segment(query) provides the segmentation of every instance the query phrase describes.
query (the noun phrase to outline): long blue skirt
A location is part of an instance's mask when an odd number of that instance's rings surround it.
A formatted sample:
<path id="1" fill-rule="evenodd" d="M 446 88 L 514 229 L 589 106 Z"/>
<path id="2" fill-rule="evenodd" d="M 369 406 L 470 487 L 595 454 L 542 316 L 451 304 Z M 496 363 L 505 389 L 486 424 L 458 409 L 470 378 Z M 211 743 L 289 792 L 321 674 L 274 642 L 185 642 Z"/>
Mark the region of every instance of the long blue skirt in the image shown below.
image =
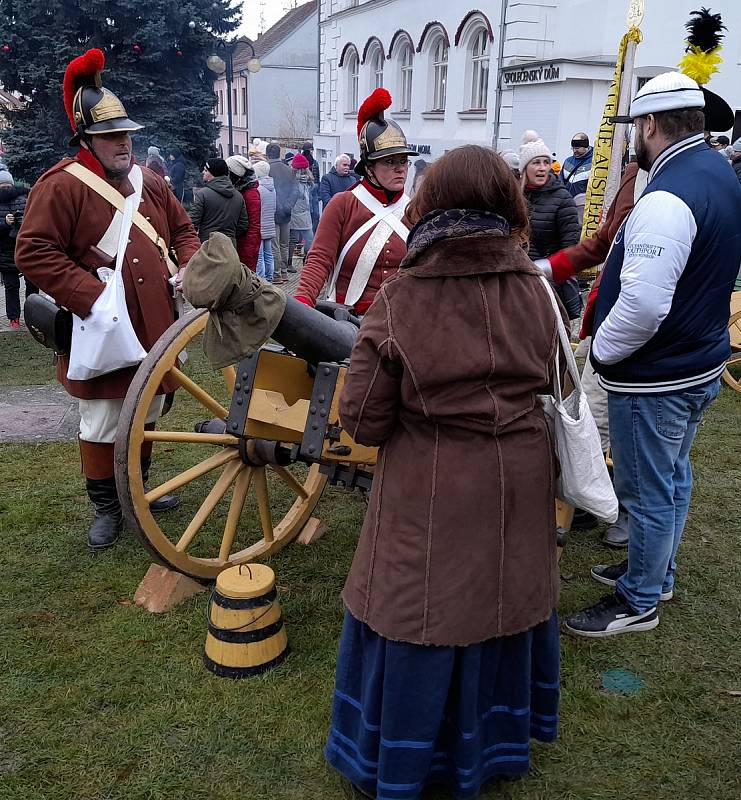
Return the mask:
<path id="1" fill-rule="evenodd" d="M 338 659 L 331 729 L 325 751 L 327 762 L 351 782 L 379 800 L 414 800 L 428 784 L 446 783 L 458 798 L 475 798 L 482 784 L 491 777 L 524 775 L 529 769 L 529 739 L 551 742 L 557 737 L 559 697 L 559 639 L 557 615 L 525 632 L 465 647 L 424 646 L 385 639 L 346 612 Z"/>

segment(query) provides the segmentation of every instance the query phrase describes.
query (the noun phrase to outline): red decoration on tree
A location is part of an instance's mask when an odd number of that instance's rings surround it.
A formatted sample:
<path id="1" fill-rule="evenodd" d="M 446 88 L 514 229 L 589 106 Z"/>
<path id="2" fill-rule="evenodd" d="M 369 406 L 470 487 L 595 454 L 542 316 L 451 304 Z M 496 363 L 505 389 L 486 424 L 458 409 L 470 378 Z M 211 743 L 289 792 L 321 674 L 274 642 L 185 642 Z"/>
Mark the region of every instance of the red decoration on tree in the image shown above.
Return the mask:
<path id="1" fill-rule="evenodd" d="M 141 44 L 135 42 L 132 46 L 132 50 L 134 54 L 134 55 L 139 56 L 143 52 L 143 48 Z"/>
<path id="2" fill-rule="evenodd" d="M 358 112 L 357 132 L 359 137 L 364 124 L 371 119 L 383 119 L 383 111 L 392 105 L 392 98 L 387 89 L 379 86 L 363 103 Z"/>
<path id="3" fill-rule="evenodd" d="M 176 57 L 183 57 L 184 54 L 183 51 L 182 51 L 178 49 L 175 53 Z"/>
<path id="4" fill-rule="evenodd" d="M 6 43 L 2 45 L 2 51 L 7 54 L 11 52 L 12 50 L 12 46 Z"/>
<path id="5" fill-rule="evenodd" d="M 70 62 L 65 72 L 63 86 L 64 104 L 73 132 L 76 128 L 72 108 L 74 97 L 78 88 L 82 85 L 96 85 L 96 77 L 103 69 L 105 65 L 105 57 L 101 49 L 92 49 Z"/>

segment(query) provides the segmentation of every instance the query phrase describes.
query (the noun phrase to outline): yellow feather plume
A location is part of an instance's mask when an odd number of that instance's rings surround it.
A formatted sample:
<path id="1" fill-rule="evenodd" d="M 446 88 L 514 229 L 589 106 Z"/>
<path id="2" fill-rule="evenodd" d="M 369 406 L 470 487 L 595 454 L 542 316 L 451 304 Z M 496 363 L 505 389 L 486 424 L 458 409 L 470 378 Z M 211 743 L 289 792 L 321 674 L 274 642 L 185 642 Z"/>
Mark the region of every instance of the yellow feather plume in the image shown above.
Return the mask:
<path id="1" fill-rule="evenodd" d="M 707 84 L 713 74 L 719 71 L 717 66 L 724 61 L 719 55 L 720 47 L 707 53 L 696 46 L 688 45 L 688 51 L 683 57 L 679 63 L 679 68 L 682 73 L 694 80 L 701 86 Z"/>

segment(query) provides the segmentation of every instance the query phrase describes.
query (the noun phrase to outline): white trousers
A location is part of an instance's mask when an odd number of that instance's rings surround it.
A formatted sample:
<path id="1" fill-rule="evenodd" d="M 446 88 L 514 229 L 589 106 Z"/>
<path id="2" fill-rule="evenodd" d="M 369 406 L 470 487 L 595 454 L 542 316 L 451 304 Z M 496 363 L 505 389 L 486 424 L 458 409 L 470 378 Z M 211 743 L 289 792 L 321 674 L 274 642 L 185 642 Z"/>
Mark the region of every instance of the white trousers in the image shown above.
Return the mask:
<path id="1" fill-rule="evenodd" d="M 120 399 L 113 399 L 79 400 L 80 426 L 80 439 L 85 441 L 101 443 L 115 443 L 116 431 L 124 400 Z M 156 422 L 162 411 L 164 400 L 164 395 L 156 395 L 149 408 L 146 420 L 147 425 Z"/>
<path id="2" fill-rule="evenodd" d="M 589 355 L 591 351 L 591 337 L 581 342 L 577 351 L 578 355 L 586 354 L 586 362 L 581 376 L 582 386 L 600 435 L 602 449 L 605 453 L 610 447 L 608 415 L 608 399 L 607 392 L 599 385 L 597 376 L 590 362 Z"/>

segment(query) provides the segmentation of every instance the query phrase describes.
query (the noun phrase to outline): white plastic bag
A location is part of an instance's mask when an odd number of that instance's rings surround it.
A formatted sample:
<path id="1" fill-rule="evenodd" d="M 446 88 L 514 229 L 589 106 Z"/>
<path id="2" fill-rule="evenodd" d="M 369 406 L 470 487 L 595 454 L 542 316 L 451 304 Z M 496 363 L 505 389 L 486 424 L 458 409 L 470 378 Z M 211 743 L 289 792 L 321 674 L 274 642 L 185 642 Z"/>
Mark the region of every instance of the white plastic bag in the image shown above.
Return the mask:
<path id="1" fill-rule="evenodd" d="M 134 191 L 125 201 L 118 241 L 115 269 L 105 284 L 105 288 L 93 305 L 89 314 L 83 319 L 73 314 L 73 328 L 67 377 L 71 380 L 86 380 L 124 368 L 139 364 L 147 354 L 134 331 L 127 309 L 122 271 L 123 262 L 134 212 L 138 207 L 142 190 L 142 170 L 135 164 L 129 175 Z"/>
<path id="2" fill-rule="evenodd" d="M 576 362 L 571 347 L 569 337 L 564 327 L 555 297 L 547 279 L 540 277 L 548 292 L 555 315 L 559 334 L 559 346 L 557 346 L 553 376 L 555 396 L 547 395 L 539 396 L 546 414 L 552 422 L 555 448 L 561 471 L 557 487 L 557 496 L 569 504 L 589 512 L 609 523 L 615 522 L 618 516 L 618 501 L 606 466 L 599 433 L 583 391 Z M 559 362 L 559 351 L 563 351 L 566 358 L 568 371 L 574 386 L 574 391 L 566 398 L 562 397 Z"/>

